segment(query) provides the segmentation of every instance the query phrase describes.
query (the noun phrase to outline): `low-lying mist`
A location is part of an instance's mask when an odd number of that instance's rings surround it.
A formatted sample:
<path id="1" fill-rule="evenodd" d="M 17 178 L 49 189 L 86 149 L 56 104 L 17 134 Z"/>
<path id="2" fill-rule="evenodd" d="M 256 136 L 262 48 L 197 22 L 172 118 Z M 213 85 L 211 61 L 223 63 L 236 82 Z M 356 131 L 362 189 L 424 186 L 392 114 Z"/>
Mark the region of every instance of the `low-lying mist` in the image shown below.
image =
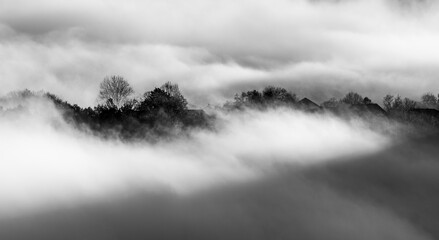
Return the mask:
<path id="1" fill-rule="evenodd" d="M 437 219 L 439 195 L 437 189 L 439 167 L 437 159 L 437 137 L 413 135 L 407 127 L 384 117 L 369 118 L 365 115 L 333 115 L 323 111 L 312 113 L 296 109 L 279 107 L 262 110 L 250 109 L 237 111 L 209 110 L 216 117 L 212 128 L 195 128 L 184 134 L 151 142 L 138 140 L 131 141 L 115 138 L 104 138 L 68 122 L 61 111 L 47 98 L 36 98 L 4 104 L 0 119 L 0 143 L 2 147 L 0 162 L 0 239 L 73 239 L 290 239 L 433 239 L 439 237 Z"/>
<path id="2" fill-rule="evenodd" d="M 263 111 L 250 110 L 242 112 L 217 112 L 217 122 L 214 130 L 194 130 L 187 136 L 157 143 L 137 142 L 128 143 L 117 140 L 105 140 L 75 129 L 65 122 L 59 113 L 50 102 L 41 100 L 29 102 L 27 107 L 11 112 L 0 118 L 0 144 L 2 148 L 0 166 L 0 216 L 10 216 L 59 207 L 76 205 L 84 202 L 115 198 L 140 192 L 170 192 L 184 196 L 217 186 L 228 186 L 263 179 L 279 169 L 289 166 L 296 168 L 378 152 L 391 144 L 391 138 L 357 118 L 346 120 L 326 114 L 313 114 L 285 108 L 280 108 Z"/>

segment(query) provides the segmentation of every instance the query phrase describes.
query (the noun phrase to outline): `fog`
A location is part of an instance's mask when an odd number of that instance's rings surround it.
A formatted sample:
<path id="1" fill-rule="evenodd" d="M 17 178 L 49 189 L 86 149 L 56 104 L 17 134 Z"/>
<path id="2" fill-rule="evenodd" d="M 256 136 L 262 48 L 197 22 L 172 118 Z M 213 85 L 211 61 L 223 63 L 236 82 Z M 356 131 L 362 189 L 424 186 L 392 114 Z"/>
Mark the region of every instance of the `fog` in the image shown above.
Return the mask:
<path id="1" fill-rule="evenodd" d="M 395 0 L 309 1 L 303 0 L 247 1 L 158 1 L 154 0 L 144 1 L 57 1 L 46 0 L 32 1 L 2 0 L 0 10 L 0 37 L 2 94 L 15 89 L 28 88 L 35 90 L 45 89 L 83 106 L 94 105 L 99 82 L 107 75 L 117 74 L 125 76 L 139 94 L 168 80 L 178 83 L 191 102 L 199 106 L 204 106 L 208 103 L 217 103 L 231 97 L 237 91 L 252 87 L 258 88 L 270 84 L 278 84 L 303 96 L 313 97 L 316 101 L 321 102 L 332 97 L 341 97 L 345 92 L 353 90 L 379 103 L 386 93 L 399 94 L 412 98 L 419 98 L 421 94 L 439 88 L 436 80 L 438 56 L 436 45 L 438 40 L 437 19 L 438 7 L 435 1 Z"/>
<path id="2" fill-rule="evenodd" d="M 195 130 L 187 137 L 152 144 L 143 142 L 126 143 L 116 140 L 105 140 L 77 130 L 65 123 L 59 112 L 48 101 L 35 100 L 24 103 L 27 109 L 8 115 L 0 120 L 2 155 L 0 175 L 0 216 L 14 215 L 61 205 L 69 205 L 84 201 L 91 201 L 116 197 L 134 191 L 168 191 L 185 195 L 214 186 L 229 185 L 263 178 L 284 165 L 307 166 L 327 161 L 333 161 L 378 151 L 389 145 L 391 141 L 378 130 L 371 130 L 370 126 L 358 119 L 347 121 L 321 114 L 314 115 L 289 109 L 278 109 L 262 112 L 251 110 L 244 113 L 218 113 L 219 120 L 215 131 L 205 130 Z"/>
<path id="3" fill-rule="evenodd" d="M 194 239 L 290 238 L 311 239 L 431 239 L 438 234 L 434 222 L 438 196 L 435 192 L 437 178 L 436 139 L 421 138 L 413 142 L 403 139 L 403 128 L 396 123 L 382 119 L 380 125 L 357 117 L 341 118 L 325 113 L 307 113 L 297 110 L 280 108 L 263 111 L 249 110 L 242 112 L 216 112 L 218 118 L 214 130 L 195 130 L 188 136 L 153 143 L 105 140 L 70 127 L 48 101 L 35 100 L 19 103 L 25 106 L 24 110 L 9 112 L 0 119 L 2 157 L 0 163 L 0 233 L 1 239 L 57 239 L 61 236 L 66 239 L 141 239 L 150 238 L 173 239 L 189 238 Z"/>
<path id="4" fill-rule="evenodd" d="M 334 97 L 339 99 L 351 90 L 379 104 L 387 93 L 419 100 L 422 93 L 433 92 L 436 96 L 439 85 L 438 77 L 439 4 L 432 0 L 205 0 L 78 0 L 0 0 L 0 95 L 17 90 L 47 91 L 82 107 L 96 106 L 100 83 L 106 76 L 121 75 L 135 90 L 133 98 L 138 99 L 146 92 L 168 81 L 177 84 L 189 103 L 188 109 L 202 109 L 215 118 L 211 127 L 189 129 L 181 135 L 177 126 L 170 138 L 129 140 L 95 132 L 107 130 L 106 126 L 92 129 L 74 127 L 51 102 L 43 97 L 32 97 L 17 102 L 0 100 L 0 239 L 12 240 L 91 239 L 412 239 L 439 239 L 438 148 L 439 138 L 428 123 L 435 123 L 434 117 L 415 115 L 421 120 L 410 125 L 399 122 L 390 115 L 378 117 L 328 113 L 324 110 L 313 113 L 285 107 L 228 111 L 218 108 L 237 93 L 270 86 L 278 86 L 319 103 Z M 94 119 L 93 124 L 100 124 L 99 119 Z"/>

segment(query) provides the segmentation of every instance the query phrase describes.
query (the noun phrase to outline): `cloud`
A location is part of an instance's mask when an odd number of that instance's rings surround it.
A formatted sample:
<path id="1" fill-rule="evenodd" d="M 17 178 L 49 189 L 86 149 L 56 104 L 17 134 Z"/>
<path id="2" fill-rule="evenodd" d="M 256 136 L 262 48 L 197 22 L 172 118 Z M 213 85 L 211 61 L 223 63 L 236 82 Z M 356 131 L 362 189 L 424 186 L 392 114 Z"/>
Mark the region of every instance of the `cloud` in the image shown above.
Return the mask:
<path id="1" fill-rule="evenodd" d="M 249 86 L 261 87 L 273 83 L 313 96 L 318 101 L 323 101 L 330 96 L 340 97 L 343 92 L 355 90 L 379 102 L 385 93 L 397 93 L 417 99 L 422 93 L 439 88 L 436 78 L 438 74 L 436 46 L 439 34 L 435 26 L 438 11 L 437 4 L 430 1 L 386 1 L 382 0 L 332 1 L 279 0 L 267 2 L 263 1 L 177 1 L 86 1 L 65 2 L 44 0 L 30 3 L 26 2 L 3 0 L 0 12 L 2 64 L 0 71 L 5 92 L 19 88 L 47 89 L 84 106 L 94 104 L 98 85 L 105 75 L 116 74 L 124 75 L 132 83 L 139 94 L 168 80 L 179 83 L 182 89 L 195 104 L 201 106 L 209 103 L 218 103 L 234 95 L 236 87 Z"/>
<path id="2" fill-rule="evenodd" d="M 2 153 L 3 158 L 0 162 L 0 211 L 6 215 L 35 210 L 50 208 L 59 204 L 74 204 L 78 202 L 117 196 L 121 192 L 130 192 L 137 189 L 149 191 L 163 190 L 185 195 L 214 186 L 252 181 L 259 178 L 283 165 L 307 166 L 330 160 L 346 158 L 378 151 L 390 144 L 390 139 L 378 131 L 373 131 L 359 120 L 346 121 L 325 115 L 314 115 L 283 109 L 260 112 L 249 111 L 248 113 L 219 115 L 219 123 L 217 131 L 194 131 L 191 137 L 156 144 L 138 143 L 129 144 L 116 141 L 105 141 L 71 129 L 49 103 L 35 101 L 29 103 L 29 111 L 10 113 L 2 117 L 0 121 Z"/>
<path id="3" fill-rule="evenodd" d="M 125 143 L 115 140 L 104 140 L 78 132 L 65 123 L 60 115 L 49 102 L 34 100 L 20 103 L 25 109 L 4 114 L 0 120 L 2 155 L 0 163 L 0 238 L 11 239 L 29 238 L 40 239 L 55 239 L 60 235 L 106 239 L 110 237 L 131 235 L 140 238 L 181 238 L 182 234 L 195 238 L 245 238 L 251 236 L 257 239 L 298 236 L 304 239 L 338 239 L 342 238 L 357 239 L 429 239 L 427 235 L 403 216 L 397 215 L 393 210 L 371 202 L 368 197 L 353 197 L 338 190 L 342 185 L 333 180 L 343 176 L 343 167 L 355 166 L 364 157 L 380 163 L 375 167 L 391 167 L 374 158 L 375 154 L 384 154 L 394 141 L 376 126 L 372 127 L 359 119 L 344 120 L 330 115 L 305 113 L 289 109 L 273 109 L 265 112 L 249 111 L 238 113 L 218 113 L 216 131 L 195 131 L 187 138 L 153 144 L 143 143 Z M 326 174 L 327 166 L 341 166 L 342 172 Z M 364 176 L 371 174 L 369 160 L 360 162 L 366 169 Z M 350 181 L 363 185 L 361 178 Z"/>
<path id="4" fill-rule="evenodd" d="M 426 212 L 422 201 L 434 190 L 435 170 L 435 164 L 415 165 L 418 172 L 412 173 L 413 165 L 401 168 L 399 160 L 381 165 L 374 159 L 356 164 L 359 156 L 385 153 L 393 139 L 357 120 L 345 121 L 325 115 L 314 115 L 279 109 L 266 112 L 246 112 L 241 115 L 219 114 L 218 132 L 193 132 L 191 138 L 156 144 L 129 144 L 98 139 L 71 129 L 51 106 L 43 102 L 31 106 L 32 111 L 0 119 L 0 143 L 2 150 L 0 164 L 0 237 L 7 239 L 23 234 L 25 239 L 32 237 L 89 234 L 105 239 L 116 236 L 150 236 L 156 234 L 193 234 L 197 237 L 222 236 L 228 239 L 235 236 L 271 238 L 295 235 L 307 239 L 390 239 L 429 239 L 420 229 L 434 233 L 434 210 Z M 415 98 L 424 92 L 438 90 L 438 6 L 432 1 L 374 0 L 277 0 L 271 1 L 141 0 L 78 1 L 56 0 L 0 0 L 0 94 L 19 89 L 48 90 L 71 102 L 86 106 L 95 104 L 99 83 L 106 75 L 119 74 L 127 79 L 139 95 L 167 81 L 176 82 L 190 102 L 198 106 L 223 102 L 237 92 L 270 85 L 279 85 L 317 101 L 341 96 L 348 91 L 356 91 L 378 102 L 385 93 L 396 93 Z M 391 189 L 380 189 L 368 180 L 378 177 L 399 187 L 414 175 L 420 180 L 408 190 L 419 189 L 409 198 L 395 199 Z M 343 175 L 351 170 L 359 174 L 360 178 Z M 363 194 L 358 194 L 358 185 L 365 186 Z M 420 221 L 416 221 L 416 212 L 423 212 Z M 341 167 L 326 171 L 338 162 Z M 383 171 L 387 169 L 400 169 L 404 171 Z M 166 227 L 176 231 L 160 231 Z M 317 171 L 310 174 L 310 166 Z"/>

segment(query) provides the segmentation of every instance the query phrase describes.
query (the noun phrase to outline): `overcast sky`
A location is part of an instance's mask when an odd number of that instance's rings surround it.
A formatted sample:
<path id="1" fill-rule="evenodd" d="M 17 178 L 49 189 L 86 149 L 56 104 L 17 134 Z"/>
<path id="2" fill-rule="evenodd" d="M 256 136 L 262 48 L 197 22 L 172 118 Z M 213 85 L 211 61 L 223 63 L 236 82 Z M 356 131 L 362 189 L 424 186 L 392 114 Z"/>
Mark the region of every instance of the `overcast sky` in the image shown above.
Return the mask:
<path id="1" fill-rule="evenodd" d="M 356 91 L 380 103 L 384 94 L 389 93 L 418 98 L 425 92 L 439 93 L 439 7 L 434 1 L 422 0 L 225 0 L 218 1 L 208 0 L 80 0 L 76 1 L 60 0 L 0 0 L 0 93 L 26 88 L 37 90 L 43 89 L 54 93 L 69 101 L 85 106 L 96 104 L 99 82 L 107 75 L 119 74 L 125 77 L 139 95 L 146 91 L 167 81 L 177 82 L 189 101 L 199 106 L 221 102 L 233 96 L 235 92 L 262 87 L 269 84 L 282 86 L 296 93 L 301 97 L 306 96 L 320 102 L 332 97 L 340 97 L 348 91 Z"/>

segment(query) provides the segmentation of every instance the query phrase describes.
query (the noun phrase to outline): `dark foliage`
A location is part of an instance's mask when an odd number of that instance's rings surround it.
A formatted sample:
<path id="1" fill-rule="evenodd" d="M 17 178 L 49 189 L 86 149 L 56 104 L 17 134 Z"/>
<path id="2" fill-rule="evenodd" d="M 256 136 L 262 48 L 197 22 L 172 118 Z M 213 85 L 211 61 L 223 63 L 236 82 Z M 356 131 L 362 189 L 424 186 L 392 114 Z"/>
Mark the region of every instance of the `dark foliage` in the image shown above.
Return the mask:
<path id="1" fill-rule="evenodd" d="M 341 100 L 343 103 L 350 104 L 363 104 L 365 99 L 359 94 L 354 92 L 350 92 Z"/>
<path id="2" fill-rule="evenodd" d="M 363 100 L 363 104 L 372 104 L 371 98 L 370 100 L 368 97 L 367 98 L 366 96 Z"/>
<path id="3" fill-rule="evenodd" d="M 432 108 L 433 108 L 437 109 L 439 104 L 438 99 L 434 94 L 430 93 L 425 93 L 421 98 L 422 102 L 425 107 Z"/>
<path id="4" fill-rule="evenodd" d="M 399 95 L 395 96 L 388 94 L 383 99 L 383 105 L 384 105 L 388 115 L 391 118 L 407 124 L 413 125 L 419 127 L 439 127 L 439 115 L 437 110 L 433 108 L 434 104 L 435 98 L 433 94 L 424 94 L 421 98 L 422 102 L 417 102 L 408 98 L 402 99 Z"/>
<path id="5" fill-rule="evenodd" d="M 122 105 L 117 106 L 112 98 L 108 98 L 105 103 L 93 107 L 82 108 L 75 104 L 71 104 L 51 93 L 35 92 L 28 90 L 13 92 L 0 99 L 0 111 L 1 115 L 18 113 L 26 109 L 23 104 L 34 101 L 37 97 L 49 99 L 62 114 L 66 122 L 83 131 L 90 132 L 97 136 L 105 138 L 118 138 L 126 141 L 137 140 L 155 141 L 159 139 L 168 138 L 187 134 L 189 129 L 200 128 L 212 128 L 214 117 L 207 114 L 202 110 L 188 109 L 186 100 L 179 90 L 177 85 L 168 82 L 161 87 L 145 93 L 141 99 L 126 99 Z M 370 117 L 383 117 L 395 120 L 410 125 L 426 129 L 439 127 L 439 113 L 437 109 L 425 107 L 427 102 L 434 103 L 434 94 L 424 94 L 420 103 L 408 98 L 403 98 L 399 96 L 387 95 L 383 98 L 384 109 L 367 97 L 363 98 L 360 94 L 353 92 L 348 93 L 345 97 L 339 100 L 333 98 L 325 102 L 320 106 L 307 98 L 297 101 L 296 95 L 289 92 L 283 88 L 268 86 L 261 91 L 253 90 L 236 94 L 233 102 L 225 103 L 223 110 L 241 110 L 247 108 L 265 109 L 280 106 L 289 107 L 308 112 L 314 112 L 329 111 L 337 115 L 349 117 L 353 115 L 366 119 L 371 119 Z M 14 102 L 15 107 L 6 107 L 10 102 Z"/>
<path id="6" fill-rule="evenodd" d="M 278 87 L 268 86 L 261 91 L 255 90 L 244 92 L 240 94 L 236 94 L 233 102 L 229 102 L 224 105 L 228 109 L 234 109 L 253 108 L 264 109 L 268 107 L 283 106 L 293 106 L 297 101 L 296 95 L 290 92 L 283 88 Z"/>
<path id="7" fill-rule="evenodd" d="M 125 140 L 143 140 L 152 141 L 173 136 L 179 134 L 184 134 L 186 130 L 194 128 L 208 128 L 213 117 L 208 115 L 202 110 L 193 110 L 187 108 L 187 102 L 181 94 L 172 96 L 172 95 L 159 87 L 151 91 L 144 94 L 144 99 L 140 101 L 134 100 L 126 101 L 123 105 L 119 107 L 114 104 L 111 98 L 107 100 L 105 104 L 101 104 L 93 108 L 81 108 L 77 105 L 72 105 L 52 94 L 48 93 L 44 95 L 53 102 L 58 109 L 62 111 L 64 117 L 67 122 L 82 130 L 89 131 L 101 137 L 108 138 L 116 137 Z"/>

